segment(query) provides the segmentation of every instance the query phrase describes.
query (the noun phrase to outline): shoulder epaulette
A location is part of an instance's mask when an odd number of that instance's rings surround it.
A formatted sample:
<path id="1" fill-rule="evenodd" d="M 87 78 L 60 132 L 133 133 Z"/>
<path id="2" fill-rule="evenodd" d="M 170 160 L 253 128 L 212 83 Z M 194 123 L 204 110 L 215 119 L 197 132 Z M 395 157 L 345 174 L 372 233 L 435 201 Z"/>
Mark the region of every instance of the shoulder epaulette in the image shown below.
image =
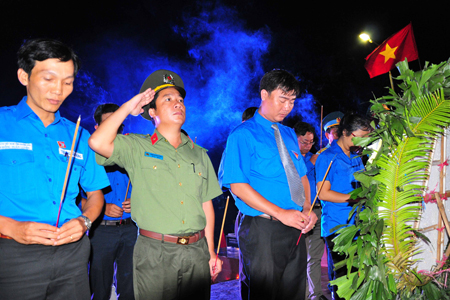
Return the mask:
<path id="1" fill-rule="evenodd" d="M 320 149 L 320 150 L 316 152 L 316 154 L 320 154 L 326 150 L 328 148 L 324 148 Z"/>
<path id="2" fill-rule="evenodd" d="M 149 134 L 132 133 L 131 133 L 126 133 L 121 135 L 126 136 L 136 136 L 141 138 L 145 138 L 149 136 Z"/>

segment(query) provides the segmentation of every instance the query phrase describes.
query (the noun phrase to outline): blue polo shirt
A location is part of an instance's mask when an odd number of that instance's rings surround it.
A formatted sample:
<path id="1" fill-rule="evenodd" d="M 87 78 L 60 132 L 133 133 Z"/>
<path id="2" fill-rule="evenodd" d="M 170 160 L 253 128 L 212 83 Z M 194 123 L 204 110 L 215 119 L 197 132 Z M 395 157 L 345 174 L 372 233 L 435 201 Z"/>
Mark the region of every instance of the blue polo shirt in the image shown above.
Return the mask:
<path id="1" fill-rule="evenodd" d="M 316 182 L 321 182 L 332 159 L 333 161 L 331 167 L 326 179 L 331 185 L 331 190 L 342 193 L 347 194 L 353 191 L 359 184 L 354 177 L 354 173 L 363 170 L 364 166 L 360 157 L 354 154 L 349 157 L 345 154 L 337 143 L 337 141 L 333 141 L 330 147 L 318 156 L 315 166 L 316 174 Z M 326 237 L 332 234 L 331 229 L 339 225 L 346 224 L 355 224 L 355 214 L 349 219 L 349 215 L 353 205 L 349 203 L 335 203 L 321 200 L 322 207 L 321 228 L 321 236 Z"/>
<path id="2" fill-rule="evenodd" d="M 219 166 L 218 173 L 217 173 L 219 185 L 221 189 L 223 186 L 223 173 L 224 175 L 223 165 L 225 157 L 225 149 L 222 154 L 221 160 Z"/>
<path id="3" fill-rule="evenodd" d="M 223 163 L 223 186 L 230 188 L 230 184 L 235 183 L 247 183 L 266 199 L 276 205 L 284 209 L 295 209 L 301 211 L 302 207 L 298 206 L 291 198 L 290 192 L 285 171 L 282 164 L 275 139 L 274 131 L 271 127 L 273 123 L 261 116 L 257 110 L 254 117 L 238 126 L 233 130 L 228 138 Z M 306 176 L 306 169 L 299 148 L 295 132 L 291 128 L 278 124 L 279 129 L 284 142 L 298 172 L 300 177 Z M 252 208 L 236 196 L 236 205 L 243 214 L 251 216 L 257 216 L 263 213 Z"/>
<path id="4" fill-rule="evenodd" d="M 17 106 L 0 107 L 0 215 L 19 221 L 32 221 L 49 224 L 54 226 L 56 223 L 69 155 L 76 125 L 72 122 L 60 116 L 59 111 L 55 113 L 55 121 L 46 128 L 40 119 L 31 109 L 26 102 L 25 96 Z M 103 167 L 96 164 L 94 152 L 88 146 L 89 133 L 80 127 L 72 161 L 72 166 L 67 185 L 59 222 L 59 226 L 81 214 L 74 200 L 79 193 L 79 185 L 87 192 L 99 190 L 110 184 Z"/>
<path id="5" fill-rule="evenodd" d="M 129 178 L 125 170 L 115 165 L 110 167 L 105 167 L 106 173 L 109 180 L 111 189 L 106 189 L 104 195 L 105 203 L 115 204 L 122 209 L 122 202 L 131 197 L 131 193 L 132 187 L 131 182 L 127 192 L 127 189 Z M 122 218 L 118 218 L 107 216 L 106 213 L 103 217 L 103 220 L 112 220 L 117 221 L 123 219 L 127 219 L 131 217 L 130 213 L 123 212 Z M 81 196 L 86 197 L 84 191 Z"/>
<path id="6" fill-rule="evenodd" d="M 310 187 L 311 199 L 311 206 L 316 194 L 316 187 L 315 172 L 315 168 L 314 164 L 310 161 L 311 157 L 315 154 L 309 152 L 304 155 L 306 156 L 302 156 L 304 162 L 307 170 L 306 174 L 309 182 Z M 316 203 L 320 200 L 318 199 L 317 198 Z"/>

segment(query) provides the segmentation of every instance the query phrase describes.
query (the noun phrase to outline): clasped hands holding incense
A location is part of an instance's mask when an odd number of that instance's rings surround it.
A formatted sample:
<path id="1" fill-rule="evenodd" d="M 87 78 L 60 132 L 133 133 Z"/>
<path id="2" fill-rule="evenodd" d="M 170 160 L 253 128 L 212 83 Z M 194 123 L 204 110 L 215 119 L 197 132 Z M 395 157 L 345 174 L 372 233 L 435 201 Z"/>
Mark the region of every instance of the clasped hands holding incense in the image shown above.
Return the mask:
<path id="1" fill-rule="evenodd" d="M 39 244 L 53 246 L 57 246 L 77 241 L 83 236 L 87 229 L 84 223 L 84 220 L 80 218 L 74 218 L 63 225 L 59 228 L 48 224 L 28 221 L 18 221 L 12 220 L 9 234 L 6 234 L 16 241 L 23 244 Z"/>
<path id="2" fill-rule="evenodd" d="M 308 216 L 303 212 L 296 210 L 283 210 L 280 214 L 278 218 L 282 223 L 288 226 L 296 228 L 302 231 L 304 234 L 308 232 L 313 229 L 318 219 L 314 212 L 313 212 Z"/>

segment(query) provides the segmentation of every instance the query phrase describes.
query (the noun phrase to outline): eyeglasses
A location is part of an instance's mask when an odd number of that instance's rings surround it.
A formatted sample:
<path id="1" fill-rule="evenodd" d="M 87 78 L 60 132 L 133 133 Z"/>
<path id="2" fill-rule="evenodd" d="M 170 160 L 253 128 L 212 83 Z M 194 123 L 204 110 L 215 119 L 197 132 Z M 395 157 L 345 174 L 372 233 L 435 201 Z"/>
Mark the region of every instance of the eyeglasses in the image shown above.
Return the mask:
<path id="1" fill-rule="evenodd" d="M 308 142 L 301 141 L 300 144 L 307 146 L 308 145 L 313 145 L 316 143 L 314 141 Z"/>

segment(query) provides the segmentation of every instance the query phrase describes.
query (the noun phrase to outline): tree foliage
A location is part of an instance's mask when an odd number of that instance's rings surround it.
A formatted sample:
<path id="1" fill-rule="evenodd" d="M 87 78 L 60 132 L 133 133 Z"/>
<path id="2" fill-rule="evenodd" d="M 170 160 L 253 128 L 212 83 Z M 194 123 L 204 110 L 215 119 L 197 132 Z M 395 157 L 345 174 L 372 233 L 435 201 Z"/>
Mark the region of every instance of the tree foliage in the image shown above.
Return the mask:
<path id="1" fill-rule="evenodd" d="M 388 95 L 371 101 L 372 124 L 375 129 L 368 138 L 354 138 L 355 144 L 365 147 L 363 154 L 372 156 L 363 172 L 356 173 L 355 178 L 361 182 L 361 187 L 353 192 L 352 197 L 365 197 L 353 208 L 357 216 L 355 225 L 340 229 L 336 238 L 334 251 L 345 253 L 347 258 L 335 267 L 347 265 L 348 274 L 331 282 L 338 285 L 338 294 L 348 300 L 385 299 L 450 299 L 449 290 L 440 288 L 434 279 L 417 271 L 417 260 L 412 258 L 418 253 L 418 238 L 411 225 L 420 218 L 422 196 L 429 173 L 433 147 L 436 140 L 450 124 L 450 67 L 449 62 L 433 65 L 426 64 L 422 71 L 415 72 L 409 69 L 407 61 L 397 64 L 401 74 L 396 80 L 402 93 L 398 94 L 390 88 Z"/>

